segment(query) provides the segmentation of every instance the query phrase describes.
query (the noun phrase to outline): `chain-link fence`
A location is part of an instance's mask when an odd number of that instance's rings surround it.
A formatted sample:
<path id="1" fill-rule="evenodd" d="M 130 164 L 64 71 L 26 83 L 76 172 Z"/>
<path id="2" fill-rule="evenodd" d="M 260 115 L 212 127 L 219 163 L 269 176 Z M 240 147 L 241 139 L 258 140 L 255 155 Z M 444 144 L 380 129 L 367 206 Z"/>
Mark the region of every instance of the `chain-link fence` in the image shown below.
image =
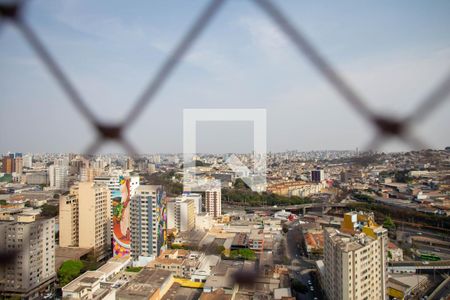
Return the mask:
<path id="1" fill-rule="evenodd" d="M 218 13 L 226 0 L 211 0 L 206 6 L 159 68 L 135 104 L 123 120 L 113 124 L 100 122 L 86 104 L 85 100 L 80 95 L 78 91 L 49 52 L 23 14 L 26 1 L 20 1 L 0 4 L 0 31 L 5 24 L 9 23 L 17 28 L 75 107 L 98 134 L 98 139 L 85 152 L 89 154 L 94 154 L 104 142 L 112 140 L 121 144 L 132 155 L 136 155 L 137 153 L 132 143 L 124 138 L 123 134 L 124 130 L 136 121 L 150 102 L 154 100 L 161 88 L 210 22 Z M 421 121 L 444 102 L 450 92 L 450 72 L 437 86 L 433 92 L 428 95 L 409 116 L 402 118 L 394 118 L 376 113 L 367 106 L 364 101 L 333 67 L 305 37 L 300 30 L 286 16 L 273 1 L 265 0 L 253 0 L 254 5 L 263 11 L 281 30 L 289 39 L 299 54 L 305 56 L 316 69 L 354 110 L 354 112 L 360 115 L 374 127 L 377 133 L 373 140 L 365 149 L 371 150 L 377 149 L 383 142 L 392 137 L 397 138 L 415 148 L 421 149 L 427 147 L 410 129 L 413 124 Z"/>

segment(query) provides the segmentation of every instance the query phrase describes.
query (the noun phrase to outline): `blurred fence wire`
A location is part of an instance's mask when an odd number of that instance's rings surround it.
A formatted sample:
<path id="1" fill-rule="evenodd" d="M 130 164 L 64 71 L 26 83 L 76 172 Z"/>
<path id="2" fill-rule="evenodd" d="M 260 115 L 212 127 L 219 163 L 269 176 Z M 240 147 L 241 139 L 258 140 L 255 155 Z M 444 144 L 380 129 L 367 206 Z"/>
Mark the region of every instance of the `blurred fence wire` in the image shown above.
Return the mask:
<path id="1" fill-rule="evenodd" d="M 174 70 L 201 34 L 208 26 L 210 22 L 223 6 L 226 0 L 211 0 L 195 20 L 176 46 L 163 62 L 124 120 L 113 123 L 102 123 L 90 109 L 75 87 L 50 53 L 39 37 L 27 21 L 23 13 L 27 1 L 19 0 L 15 2 L 0 3 L 0 35 L 3 26 L 7 23 L 11 24 L 17 28 L 42 62 L 77 110 L 80 112 L 98 134 L 98 138 L 85 152 L 89 154 L 95 154 L 103 143 L 111 140 L 120 143 L 130 155 L 138 155 L 132 143 L 124 138 L 123 133 L 126 127 L 130 126 L 141 115 L 144 110 L 155 98 L 161 88 L 170 77 Z M 355 111 L 375 128 L 377 133 L 371 143 L 367 146 L 365 150 L 376 150 L 387 140 L 391 138 L 397 138 L 414 148 L 420 149 L 428 147 L 410 130 L 412 124 L 421 121 L 446 100 L 450 92 L 450 72 L 407 118 L 395 118 L 375 113 L 335 69 L 308 40 L 298 27 L 294 25 L 273 1 L 265 0 L 250 0 L 268 16 L 281 30 L 288 38 L 299 53 L 307 58 L 314 67 Z"/>

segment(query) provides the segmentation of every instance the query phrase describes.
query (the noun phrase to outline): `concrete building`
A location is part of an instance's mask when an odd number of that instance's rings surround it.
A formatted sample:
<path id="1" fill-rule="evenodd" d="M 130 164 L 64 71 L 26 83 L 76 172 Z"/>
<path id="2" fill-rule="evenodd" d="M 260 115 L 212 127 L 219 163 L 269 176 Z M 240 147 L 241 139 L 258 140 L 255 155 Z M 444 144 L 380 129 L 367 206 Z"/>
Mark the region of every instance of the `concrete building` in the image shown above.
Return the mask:
<path id="1" fill-rule="evenodd" d="M 263 230 L 257 229 L 252 229 L 248 237 L 248 248 L 254 251 L 259 253 L 263 251 L 264 247 L 264 235 Z"/>
<path id="2" fill-rule="evenodd" d="M 52 165 L 48 167 L 48 172 L 50 187 L 56 189 L 63 190 L 67 190 L 68 188 L 68 181 L 69 167 L 65 165 Z"/>
<path id="3" fill-rule="evenodd" d="M 88 182 L 94 181 L 95 178 L 101 175 L 102 175 L 103 170 L 101 168 L 91 167 L 84 167 L 80 168 L 80 180 L 81 182 L 85 182 L 90 181 Z"/>
<path id="4" fill-rule="evenodd" d="M 111 203 L 109 190 L 105 185 L 97 184 L 90 182 L 83 182 L 71 187 L 70 192 L 61 196 L 59 208 L 59 234 L 61 247 L 76 247 L 92 249 L 99 260 L 106 256 L 111 246 L 110 214 L 109 214 Z"/>
<path id="5" fill-rule="evenodd" d="M 209 213 L 204 212 L 197 215 L 196 214 L 195 221 L 195 227 L 197 230 L 206 231 L 207 231 L 213 226 L 214 222 L 213 217 L 208 214 Z"/>
<path id="6" fill-rule="evenodd" d="M 184 192 L 181 197 L 184 199 L 192 199 L 194 202 L 195 210 L 195 214 L 200 214 L 202 211 L 202 195 L 197 193 Z"/>
<path id="7" fill-rule="evenodd" d="M 205 208 L 208 213 L 215 218 L 216 218 L 222 215 L 221 206 L 221 189 L 219 188 L 215 188 L 205 191 Z"/>
<path id="8" fill-rule="evenodd" d="M 79 202 L 78 185 L 71 186 L 70 192 L 65 194 L 61 196 L 59 206 L 59 247 L 78 247 L 79 243 Z"/>
<path id="9" fill-rule="evenodd" d="M 111 224 L 110 212 L 111 208 L 110 191 L 105 185 L 96 184 L 91 182 L 80 182 L 78 191 L 79 197 L 79 201 L 78 205 L 79 211 L 78 215 L 79 235 L 79 240 L 78 247 L 85 248 L 93 248 L 94 252 L 98 259 L 107 256 L 111 247 Z"/>
<path id="10" fill-rule="evenodd" d="M 106 184 L 110 192 L 111 199 L 113 199 L 114 195 L 121 194 L 121 191 L 120 176 L 98 176 L 94 178 L 94 182 L 98 184 Z M 137 187 L 139 186 L 139 176 L 128 176 L 130 177 L 126 177 L 130 182 L 129 188 L 130 196 L 131 198 L 135 195 Z M 112 206 L 111 207 L 111 219 L 113 219 L 113 215 Z"/>
<path id="11" fill-rule="evenodd" d="M 79 242 L 78 246 L 82 248 L 89 248 L 93 247 L 96 254 L 100 256 L 105 256 L 111 247 L 110 217 L 109 213 L 111 204 L 109 189 L 105 185 L 101 185 L 90 182 L 79 183 L 79 188 L 78 192 L 79 196 L 79 212 L 83 212 L 78 214 L 79 230 Z"/>
<path id="12" fill-rule="evenodd" d="M 195 203 L 193 199 L 188 199 L 180 197 L 180 198 L 171 199 L 171 200 L 167 202 L 167 229 L 176 229 L 180 232 L 184 232 L 192 230 L 195 228 L 195 216 L 196 218 L 195 209 Z"/>
<path id="13" fill-rule="evenodd" d="M 32 154 L 27 154 L 23 156 L 23 167 L 31 169 L 33 165 L 33 158 Z"/>
<path id="14" fill-rule="evenodd" d="M 132 197 L 130 209 L 131 219 L 130 225 L 131 237 L 131 255 L 135 265 L 144 265 L 159 255 L 162 247 L 165 243 L 166 236 L 165 206 L 164 203 L 165 193 L 162 186 L 158 185 L 140 185 L 136 190 L 136 194 Z"/>
<path id="15" fill-rule="evenodd" d="M 0 222 L 0 250 L 3 254 L 8 251 L 15 251 L 16 260 L 12 260 L 8 263 L 2 262 L 0 265 L 0 294 L 5 297 L 19 297 L 23 299 L 33 299 L 45 293 L 54 282 L 56 277 L 55 268 L 55 218 L 41 218 L 38 211 L 30 211 L 17 214 L 12 221 L 4 221 Z"/>
<path id="16" fill-rule="evenodd" d="M 312 170 L 311 173 L 311 181 L 316 182 L 320 182 L 324 180 L 325 178 L 324 170 L 318 169 L 316 170 Z"/>
<path id="17" fill-rule="evenodd" d="M 25 178 L 27 184 L 30 185 L 46 185 L 49 183 L 47 171 L 34 171 L 30 172 L 27 172 Z"/>
<path id="18" fill-rule="evenodd" d="M 14 169 L 15 173 L 20 174 L 22 174 L 23 170 L 23 158 L 20 156 L 19 156 L 14 159 Z"/>
<path id="19" fill-rule="evenodd" d="M 116 290 L 123 282 L 121 275 L 129 264 L 129 258 L 111 258 L 105 264 L 95 271 L 88 271 L 79 276 L 62 288 L 63 299 L 92 299 L 115 300 Z"/>
<path id="20" fill-rule="evenodd" d="M 350 299 L 354 300 L 365 299 L 386 299 L 387 267 L 387 230 L 375 223 L 372 215 L 353 212 L 345 214 L 340 230 L 333 228 L 326 228 L 324 232 L 325 247 L 324 248 L 324 267 L 322 277 L 322 283 L 329 299 Z"/>
<path id="21" fill-rule="evenodd" d="M 7 174 L 11 174 L 15 171 L 14 166 L 14 157 L 8 156 L 4 156 L 2 159 L 2 172 Z"/>
<path id="22" fill-rule="evenodd" d="M 165 270 L 153 270 L 145 268 L 130 281 L 128 282 L 117 291 L 116 296 L 116 300 L 159 300 L 163 298 L 172 285 L 174 281 L 172 272 Z"/>

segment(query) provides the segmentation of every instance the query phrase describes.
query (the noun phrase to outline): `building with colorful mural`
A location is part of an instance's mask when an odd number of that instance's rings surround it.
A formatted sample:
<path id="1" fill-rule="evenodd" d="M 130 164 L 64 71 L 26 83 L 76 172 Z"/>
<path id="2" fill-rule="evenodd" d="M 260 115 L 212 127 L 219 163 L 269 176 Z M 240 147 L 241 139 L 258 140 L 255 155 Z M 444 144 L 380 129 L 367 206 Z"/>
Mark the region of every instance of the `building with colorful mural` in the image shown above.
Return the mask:
<path id="1" fill-rule="evenodd" d="M 111 199 L 111 220 L 112 241 L 113 255 L 119 257 L 130 256 L 130 246 L 131 242 L 130 235 L 130 201 L 139 185 L 139 176 L 125 176 L 121 175 L 119 176 L 101 176 L 95 177 L 94 182 L 107 185 L 110 191 Z"/>
<path id="2" fill-rule="evenodd" d="M 130 226 L 130 198 L 131 200 L 130 182 L 129 178 L 125 178 L 121 176 L 119 178 L 119 190 L 115 190 L 111 191 L 113 218 L 112 224 L 113 230 L 113 255 L 119 257 L 130 256 L 130 246 L 131 242 L 129 224 Z"/>
<path id="3" fill-rule="evenodd" d="M 134 260 L 134 265 L 144 265 L 159 255 L 162 249 L 165 249 L 166 243 L 166 236 L 167 232 L 166 223 L 167 220 L 165 200 L 165 193 L 162 186 L 158 185 L 141 185 L 136 189 L 136 193 L 131 200 L 131 254 Z"/>

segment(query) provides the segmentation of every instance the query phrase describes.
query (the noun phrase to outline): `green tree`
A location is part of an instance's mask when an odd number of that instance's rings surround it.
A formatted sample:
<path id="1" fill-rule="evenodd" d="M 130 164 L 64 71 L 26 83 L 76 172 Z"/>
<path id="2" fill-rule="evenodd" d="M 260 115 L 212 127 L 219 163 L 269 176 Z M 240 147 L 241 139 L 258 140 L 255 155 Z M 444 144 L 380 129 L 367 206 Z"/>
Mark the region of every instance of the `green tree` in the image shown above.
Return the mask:
<path id="1" fill-rule="evenodd" d="M 390 216 L 386 216 L 386 217 L 383 223 L 383 227 L 384 227 L 390 230 L 395 229 L 395 224 Z"/>
<path id="2" fill-rule="evenodd" d="M 225 250 L 225 247 L 223 246 L 217 246 L 215 250 L 215 254 L 218 255 L 222 254 Z"/>
<path id="3" fill-rule="evenodd" d="M 141 271 L 143 268 L 144 267 L 127 267 L 126 270 L 128 272 L 133 272 L 137 273 Z"/>
<path id="4" fill-rule="evenodd" d="M 237 189 L 244 189 L 248 190 L 250 189 L 247 185 L 241 178 L 237 178 L 234 183 L 234 188 Z"/>
<path id="5" fill-rule="evenodd" d="M 250 249 L 246 249 L 246 248 L 244 249 L 232 250 L 230 253 L 230 258 L 235 259 L 254 260 L 256 260 L 256 255 L 254 251 Z"/>
<path id="6" fill-rule="evenodd" d="M 63 263 L 58 271 L 58 275 L 59 283 L 61 287 L 64 286 L 74 279 L 79 276 L 84 266 L 83 262 L 79 260 L 68 260 Z"/>
<path id="7" fill-rule="evenodd" d="M 41 208 L 41 215 L 47 217 L 54 217 L 58 215 L 58 212 L 59 210 L 57 206 L 50 205 L 48 204 L 44 204 Z"/>

